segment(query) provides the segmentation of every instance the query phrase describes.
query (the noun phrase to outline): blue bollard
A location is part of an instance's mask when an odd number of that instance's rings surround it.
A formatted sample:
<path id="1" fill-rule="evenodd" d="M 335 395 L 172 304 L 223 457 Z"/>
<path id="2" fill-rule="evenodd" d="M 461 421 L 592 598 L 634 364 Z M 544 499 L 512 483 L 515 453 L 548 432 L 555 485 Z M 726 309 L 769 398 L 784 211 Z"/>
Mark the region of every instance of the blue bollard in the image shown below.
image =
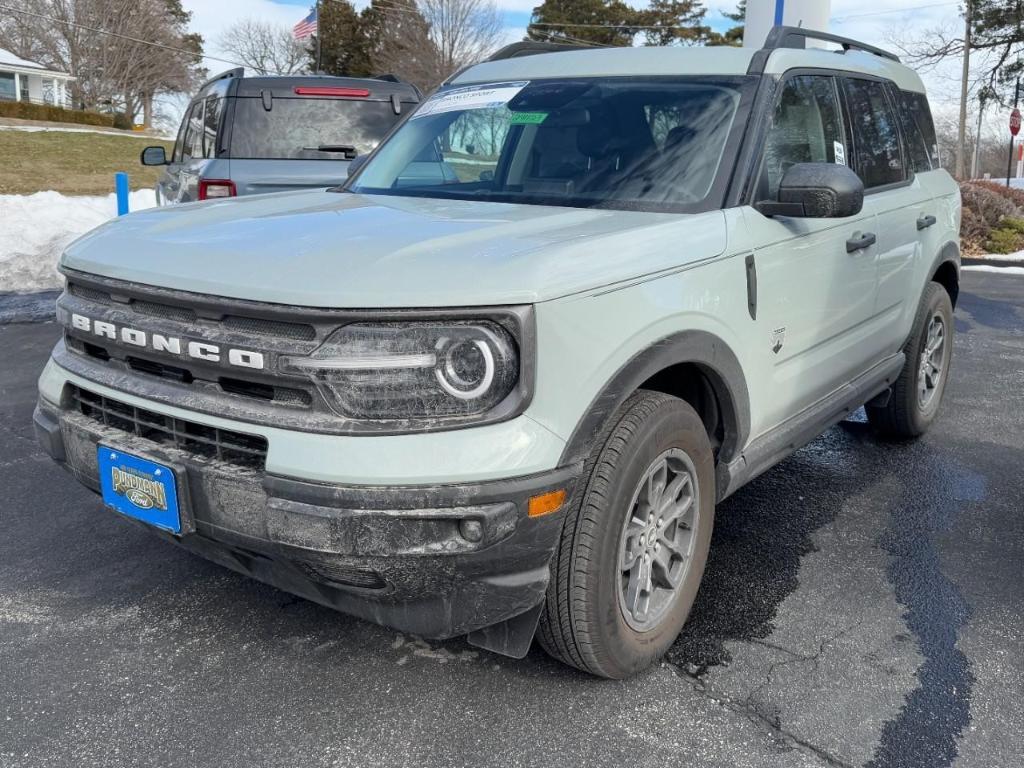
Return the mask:
<path id="1" fill-rule="evenodd" d="M 117 201 L 117 215 L 121 216 L 129 213 L 129 198 L 128 200 L 129 191 L 128 174 L 124 172 L 117 172 L 115 175 L 115 189 Z"/>

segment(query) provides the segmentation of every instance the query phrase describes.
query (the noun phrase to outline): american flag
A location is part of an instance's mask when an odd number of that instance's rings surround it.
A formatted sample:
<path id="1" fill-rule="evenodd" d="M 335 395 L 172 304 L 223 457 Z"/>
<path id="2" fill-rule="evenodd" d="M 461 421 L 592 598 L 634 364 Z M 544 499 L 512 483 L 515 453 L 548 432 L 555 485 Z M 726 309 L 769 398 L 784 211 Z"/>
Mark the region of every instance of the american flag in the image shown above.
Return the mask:
<path id="1" fill-rule="evenodd" d="M 302 20 L 293 27 L 293 36 L 295 40 L 302 40 L 318 33 L 318 17 L 317 10 L 315 7 L 306 18 Z"/>

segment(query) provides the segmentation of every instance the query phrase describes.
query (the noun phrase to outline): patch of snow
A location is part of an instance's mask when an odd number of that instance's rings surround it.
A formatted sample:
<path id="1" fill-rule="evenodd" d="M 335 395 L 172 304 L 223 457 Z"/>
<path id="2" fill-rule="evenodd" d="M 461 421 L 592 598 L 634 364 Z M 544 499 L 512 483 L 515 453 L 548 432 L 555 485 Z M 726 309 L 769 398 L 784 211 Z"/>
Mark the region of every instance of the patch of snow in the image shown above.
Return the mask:
<path id="1" fill-rule="evenodd" d="M 0 292 L 27 292 L 62 288 L 63 281 L 56 268 L 59 257 L 66 246 L 77 237 L 116 216 L 116 198 L 114 194 L 103 196 L 66 196 L 54 191 L 45 191 L 27 195 L 0 195 L 0 277 Z M 131 191 L 128 208 L 132 211 L 153 207 L 156 203 L 154 190 Z"/>
<path id="2" fill-rule="evenodd" d="M 1019 251 L 1008 254 L 991 254 L 987 253 L 976 257 L 982 259 L 989 261 L 1024 262 L 1024 251 Z"/>
<path id="3" fill-rule="evenodd" d="M 1024 275 L 1024 267 L 1011 266 L 1005 267 L 1001 267 L 986 265 L 968 265 L 961 267 L 962 271 L 974 271 L 985 272 L 1008 275 Z"/>
<path id="4" fill-rule="evenodd" d="M 5 130 L 27 132 L 48 132 L 71 133 L 93 133 L 111 136 L 121 136 L 131 138 L 154 140 L 160 138 L 170 141 L 172 137 L 157 137 L 150 135 L 129 132 L 109 130 L 97 127 L 97 128 L 55 127 L 21 125 L 0 125 L 0 130 Z"/>

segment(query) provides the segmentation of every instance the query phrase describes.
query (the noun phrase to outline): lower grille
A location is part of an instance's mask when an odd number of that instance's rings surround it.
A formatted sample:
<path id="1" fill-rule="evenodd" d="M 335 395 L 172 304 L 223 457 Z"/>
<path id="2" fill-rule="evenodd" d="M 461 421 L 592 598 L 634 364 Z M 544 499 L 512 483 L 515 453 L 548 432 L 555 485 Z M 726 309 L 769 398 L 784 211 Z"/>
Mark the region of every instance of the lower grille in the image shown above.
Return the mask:
<path id="1" fill-rule="evenodd" d="M 295 565 L 307 576 L 316 581 L 325 581 L 339 585 L 378 590 L 385 588 L 386 583 L 379 573 L 371 569 L 363 567 L 321 563 L 310 563 L 303 561 L 294 561 Z"/>
<path id="2" fill-rule="evenodd" d="M 85 416 L 107 427 L 111 427 L 160 444 L 171 446 L 195 456 L 254 469 L 264 469 L 267 451 L 267 442 L 265 438 L 212 427 L 142 409 L 75 386 L 70 386 L 70 397 L 75 409 Z"/>

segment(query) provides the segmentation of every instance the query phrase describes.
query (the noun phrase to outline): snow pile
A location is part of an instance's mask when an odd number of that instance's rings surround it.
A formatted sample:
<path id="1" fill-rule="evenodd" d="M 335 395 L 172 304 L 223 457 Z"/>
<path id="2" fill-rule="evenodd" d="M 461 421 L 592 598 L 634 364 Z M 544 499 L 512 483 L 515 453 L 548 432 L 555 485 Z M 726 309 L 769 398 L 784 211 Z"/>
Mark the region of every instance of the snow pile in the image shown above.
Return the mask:
<path id="1" fill-rule="evenodd" d="M 166 140 L 173 140 L 173 136 L 169 137 L 165 136 L 159 137 L 150 134 L 140 133 L 132 133 L 100 128 L 56 127 L 29 125 L 14 125 L 0 124 L 0 131 L 41 132 L 80 133 L 89 133 L 152 140 L 156 138 L 162 138 Z"/>
<path id="2" fill-rule="evenodd" d="M 64 248 L 74 239 L 116 215 L 116 199 L 114 194 L 103 196 L 66 196 L 54 191 L 46 191 L 28 195 L 0 195 L 0 292 L 25 292 L 61 288 L 63 279 L 55 269 Z M 152 189 L 130 192 L 129 207 L 131 211 L 152 207 L 157 203 Z"/>

